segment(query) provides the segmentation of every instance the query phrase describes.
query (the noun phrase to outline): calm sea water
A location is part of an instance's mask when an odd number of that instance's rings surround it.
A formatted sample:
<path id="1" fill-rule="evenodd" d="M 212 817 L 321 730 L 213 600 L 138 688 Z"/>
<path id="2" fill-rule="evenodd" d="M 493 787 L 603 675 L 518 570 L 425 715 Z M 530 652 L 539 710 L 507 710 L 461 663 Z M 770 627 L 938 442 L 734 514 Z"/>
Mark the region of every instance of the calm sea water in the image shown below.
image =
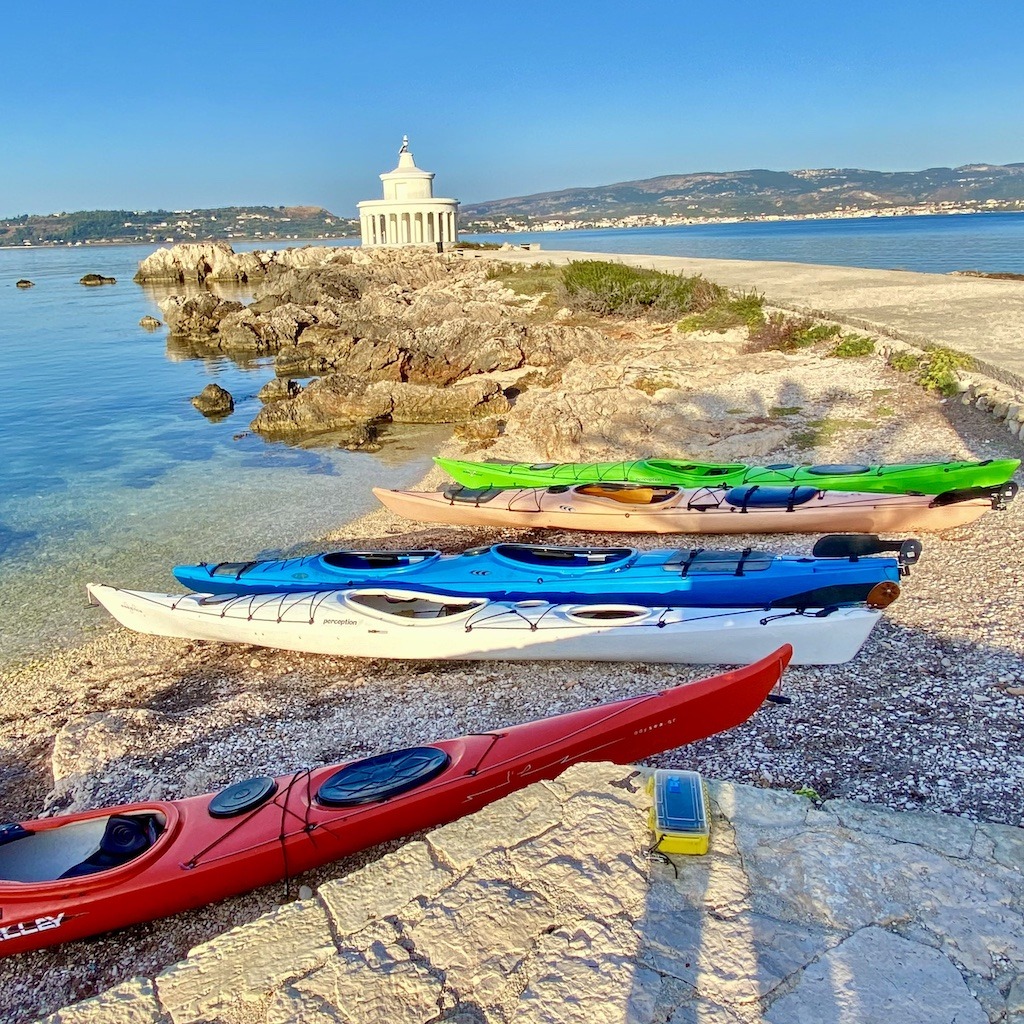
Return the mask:
<path id="1" fill-rule="evenodd" d="M 160 291 L 139 287 L 130 279 L 152 246 L 0 250 L 0 661 L 21 660 L 109 627 L 109 618 L 85 603 L 84 584 L 93 580 L 151 589 L 175 589 L 168 567 L 179 561 L 234 559 L 287 550 L 374 507 L 370 485 L 405 486 L 422 475 L 445 430 L 432 428 L 404 437 L 377 455 L 347 453 L 326 441 L 307 447 L 270 444 L 246 431 L 259 406 L 255 393 L 274 374 L 269 359 L 239 365 L 224 357 L 199 358 L 167 341 L 165 329 L 150 334 L 137 325 L 143 314 L 157 315 Z M 734 224 L 489 236 L 499 240 L 538 240 L 549 249 L 777 260 L 945 272 L 962 269 L 1024 273 L 1024 214 Z M 219 422 L 207 421 L 188 401 L 212 380 L 227 388 L 237 400 L 234 414 Z M 88 271 L 118 278 L 115 285 L 88 289 L 77 282 Z M 22 276 L 36 282 L 33 289 L 18 290 L 14 282 Z"/>
<path id="2" fill-rule="evenodd" d="M 545 249 L 715 258 L 781 261 L 946 273 L 959 270 L 1024 273 L 1024 213 L 994 213 L 965 215 L 920 216 L 694 225 L 654 228 L 592 230 L 473 236 L 485 241 L 539 241 Z"/>
<path id="3" fill-rule="evenodd" d="M 0 661 L 18 661 L 108 627 L 109 617 L 86 604 L 84 586 L 90 580 L 161 591 L 178 589 L 168 567 L 180 561 L 236 559 L 281 550 L 315 537 L 376 506 L 371 485 L 406 486 L 421 477 L 445 431 L 436 427 L 403 437 L 377 455 L 350 453 L 328 443 L 308 448 L 268 443 L 245 432 L 260 406 L 255 394 L 274 375 L 270 359 L 239 366 L 225 357 L 199 359 L 168 343 L 164 329 L 149 333 L 137 325 L 143 314 L 159 316 L 158 293 L 131 282 L 138 263 L 153 247 L 113 246 L 0 251 Z M 220 422 L 210 422 L 192 407 L 189 399 L 214 380 L 235 396 L 235 413 Z M 117 285 L 89 288 L 77 283 L 87 271 L 116 277 Z M 14 283 L 23 276 L 35 282 L 35 288 L 18 290 Z"/>

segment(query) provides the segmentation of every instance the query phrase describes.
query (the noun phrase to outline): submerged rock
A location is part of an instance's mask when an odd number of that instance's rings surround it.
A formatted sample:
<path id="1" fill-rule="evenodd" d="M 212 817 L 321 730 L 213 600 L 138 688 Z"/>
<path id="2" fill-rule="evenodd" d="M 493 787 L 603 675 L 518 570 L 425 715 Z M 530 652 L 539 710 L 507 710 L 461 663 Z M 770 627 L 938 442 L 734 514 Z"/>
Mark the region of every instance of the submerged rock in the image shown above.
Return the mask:
<path id="1" fill-rule="evenodd" d="M 139 324 L 140 326 L 149 330 L 158 329 L 161 325 L 161 321 L 150 315 L 146 315 L 140 319 Z"/>
<path id="2" fill-rule="evenodd" d="M 215 383 L 211 383 L 206 386 L 201 393 L 191 399 L 192 404 L 204 415 L 210 417 L 222 417 L 234 411 L 234 401 L 230 393 Z"/>
<path id="3" fill-rule="evenodd" d="M 90 273 L 85 275 L 81 278 L 79 283 L 86 286 L 90 286 L 111 285 L 116 284 L 116 278 L 108 277 L 94 273 Z"/>

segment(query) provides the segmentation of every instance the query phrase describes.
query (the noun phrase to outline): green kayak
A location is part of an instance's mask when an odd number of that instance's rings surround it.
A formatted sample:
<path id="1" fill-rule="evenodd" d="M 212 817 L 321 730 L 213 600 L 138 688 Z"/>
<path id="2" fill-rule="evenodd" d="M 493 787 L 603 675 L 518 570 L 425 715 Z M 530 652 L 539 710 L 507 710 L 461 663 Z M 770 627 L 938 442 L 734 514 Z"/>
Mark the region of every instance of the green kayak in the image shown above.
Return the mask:
<path id="1" fill-rule="evenodd" d="M 435 457 L 435 461 L 458 482 L 470 488 L 544 487 L 606 481 L 683 487 L 757 485 L 808 485 L 823 490 L 868 492 L 936 494 L 965 488 L 998 486 L 1008 481 L 1020 465 L 1020 460 L 953 461 L 934 463 L 910 463 L 873 466 L 850 464 L 804 465 L 778 464 L 761 467 L 738 464 L 704 463 L 679 460 L 655 459 L 601 463 L 515 463 L 496 461 L 472 462 Z"/>

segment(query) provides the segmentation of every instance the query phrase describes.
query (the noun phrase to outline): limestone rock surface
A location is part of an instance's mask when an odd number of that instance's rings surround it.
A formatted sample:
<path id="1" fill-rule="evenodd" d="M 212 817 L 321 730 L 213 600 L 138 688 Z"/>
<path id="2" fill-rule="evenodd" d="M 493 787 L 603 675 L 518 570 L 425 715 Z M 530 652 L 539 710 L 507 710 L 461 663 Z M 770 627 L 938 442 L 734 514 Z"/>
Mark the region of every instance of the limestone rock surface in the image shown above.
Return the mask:
<path id="1" fill-rule="evenodd" d="M 711 781 L 711 847 L 706 857 L 651 858 L 643 775 L 630 767 L 584 763 L 428 833 L 301 899 L 203 944 L 152 981 L 138 980 L 54 1015 L 50 1024 L 223 1022 L 227 1024 L 381 1024 L 456 1024 L 696 1024 L 811 1024 L 1009 1024 L 1019 1018 L 1024 997 L 1024 879 L 1017 861 L 1022 830 L 939 815 L 911 815 L 837 800 L 816 806 L 800 795 Z M 76 733 L 63 741 L 69 761 Z M 97 718 L 86 727 L 115 725 Z"/>

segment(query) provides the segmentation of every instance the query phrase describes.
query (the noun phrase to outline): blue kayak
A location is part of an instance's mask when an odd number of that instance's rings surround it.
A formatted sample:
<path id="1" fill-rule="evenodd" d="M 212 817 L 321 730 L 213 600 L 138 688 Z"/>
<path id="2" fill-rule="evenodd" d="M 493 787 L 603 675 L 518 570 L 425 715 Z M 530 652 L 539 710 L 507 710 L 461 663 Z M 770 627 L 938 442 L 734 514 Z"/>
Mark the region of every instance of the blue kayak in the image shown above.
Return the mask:
<path id="1" fill-rule="evenodd" d="M 815 546 L 813 557 L 782 555 L 752 549 L 736 550 L 677 548 L 641 552 L 631 547 L 564 547 L 503 543 L 446 556 L 435 550 L 343 550 L 295 558 L 175 566 L 172 573 L 180 583 L 197 592 L 219 594 L 283 593 L 382 585 L 441 594 L 518 601 L 541 599 L 553 603 L 591 602 L 619 598 L 636 604 L 717 607 L 768 607 L 813 608 L 865 602 L 875 586 L 896 584 L 922 550 L 917 540 L 884 542 L 871 535 L 823 537 Z M 890 549 L 896 556 L 872 557 Z"/>

